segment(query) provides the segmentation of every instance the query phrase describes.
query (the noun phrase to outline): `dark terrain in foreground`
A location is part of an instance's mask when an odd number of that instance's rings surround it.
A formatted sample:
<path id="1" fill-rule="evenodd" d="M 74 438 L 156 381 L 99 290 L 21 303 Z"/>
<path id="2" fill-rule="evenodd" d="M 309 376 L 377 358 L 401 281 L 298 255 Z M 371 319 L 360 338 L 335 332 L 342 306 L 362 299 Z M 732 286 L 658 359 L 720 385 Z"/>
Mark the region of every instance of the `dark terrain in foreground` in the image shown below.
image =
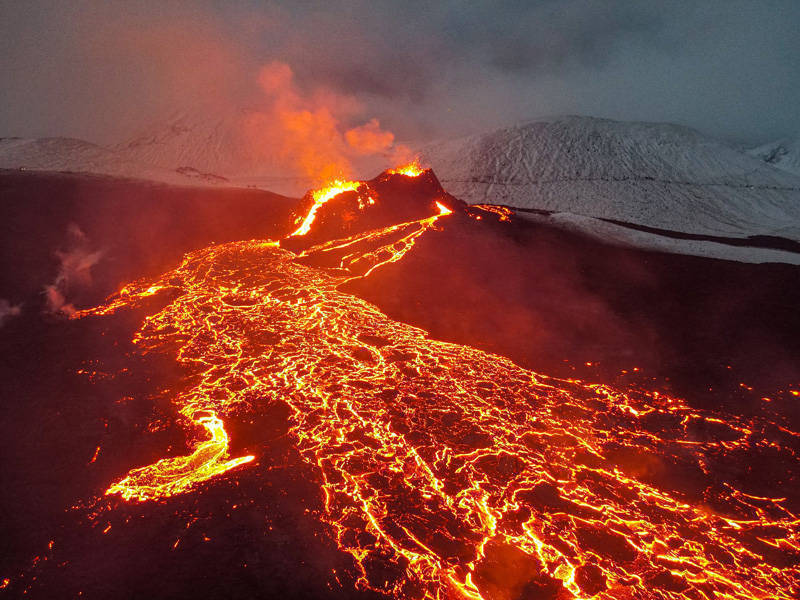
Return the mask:
<path id="1" fill-rule="evenodd" d="M 235 440 L 257 438 L 270 449 L 263 460 L 276 470 L 275 486 L 259 485 L 259 506 L 252 502 L 252 482 L 246 473 L 237 481 L 210 481 L 204 494 L 189 494 L 177 502 L 121 508 L 129 523 L 121 539 L 101 521 L 90 527 L 87 516 L 101 509 L 103 503 L 78 513 L 88 524 L 78 528 L 64 509 L 101 494 L 109 482 L 135 464 L 146 464 L 169 451 L 183 454 L 185 441 L 167 397 L 153 402 L 155 392 L 179 376 L 176 366 L 155 356 L 134 356 L 129 341 L 142 316 L 134 311 L 103 321 L 69 321 L 46 313 L 42 288 L 58 278 L 57 250 L 66 248 L 70 223 L 80 227 L 88 250 L 104 252 L 86 280 L 71 281 L 64 292 L 78 306 L 95 304 L 133 278 L 156 275 L 178 262 L 183 252 L 226 240 L 276 237 L 285 233 L 297 201 L 257 191 L 180 189 L 146 183 L 80 176 L 6 173 L 1 177 L 3 266 L 0 272 L 0 297 L 23 306 L 21 315 L 9 318 L 0 331 L 2 406 L 0 475 L 2 479 L 0 577 L 12 577 L 11 593 L 20 589 L 15 576 L 37 556 L 33 597 L 73 596 L 80 590 L 88 597 L 274 597 L 353 597 L 352 586 L 338 586 L 331 572 L 347 573 L 348 563 L 305 512 L 319 508 L 320 498 L 285 435 L 288 416 L 279 405 L 255 423 L 234 424 Z M 423 237 L 405 258 L 349 285 L 349 290 L 378 305 L 390 317 L 426 329 L 433 337 L 489 350 L 543 373 L 625 385 L 646 384 L 685 398 L 692 406 L 718 408 L 741 414 L 777 413 L 796 430 L 800 421 L 795 397 L 774 392 L 798 388 L 800 347 L 800 268 L 784 265 L 751 265 L 619 248 L 537 224 L 487 220 L 450 225 Z M 740 475 L 774 490 L 797 488 L 796 466 L 764 461 L 748 463 Z M 192 519 L 208 525 L 192 528 L 192 537 L 172 546 Z M 103 363 L 103 370 L 89 378 L 76 372 Z M 61 547 L 69 548 L 70 564 L 59 568 Z M 130 371 L 115 376 L 108 367 L 116 364 Z M 147 429 L 155 414 L 160 427 Z"/>

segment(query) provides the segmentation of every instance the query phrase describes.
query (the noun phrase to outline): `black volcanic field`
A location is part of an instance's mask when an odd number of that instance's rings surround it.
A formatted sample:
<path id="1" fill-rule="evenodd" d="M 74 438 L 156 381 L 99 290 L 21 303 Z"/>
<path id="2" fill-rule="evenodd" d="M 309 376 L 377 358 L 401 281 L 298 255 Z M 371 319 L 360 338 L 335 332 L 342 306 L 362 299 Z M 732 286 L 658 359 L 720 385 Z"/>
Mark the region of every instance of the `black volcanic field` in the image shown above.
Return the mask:
<path id="1" fill-rule="evenodd" d="M 180 376 L 177 366 L 161 357 L 135 355 L 130 340 L 144 315 L 130 310 L 108 318 L 71 321 L 47 312 L 43 289 L 59 277 L 59 252 L 70 250 L 70 229 L 80 228 L 84 247 L 102 253 L 88 280 L 71 283 L 64 292 L 78 308 L 94 305 L 132 279 L 160 274 L 177 263 L 184 252 L 229 240 L 277 238 L 289 232 L 297 200 L 257 190 L 186 188 L 84 175 L 0 171 L 2 269 L 0 273 L 0 297 L 23 308 L 0 326 L 0 579 L 12 579 L 5 592 L 37 598 L 82 597 L 95 598 L 368 598 L 349 583 L 338 585 L 334 571 L 346 581 L 351 564 L 308 513 L 320 507 L 319 491 L 286 437 L 288 413 L 279 404 L 255 426 L 275 469 L 275 480 L 265 483 L 248 477 L 218 482 L 205 494 L 187 494 L 174 502 L 123 506 L 108 533 L 97 496 L 132 467 L 186 451 L 186 440 L 169 399 L 152 401 L 154 392 Z M 647 385 L 685 398 L 691 405 L 747 414 L 774 410 L 796 431 L 800 426 L 800 399 L 777 391 L 797 388 L 800 378 L 800 267 L 776 264 L 755 265 L 622 248 L 522 219 L 506 221 L 463 220 L 424 235 L 402 261 L 381 268 L 367 278 L 349 283 L 347 290 L 376 304 L 391 317 L 425 329 L 434 337 L 491 351 L 541 373 L 623 385 Z M 736 467 L 754 488 L 773 494 L 800 487 L 797 467 L 756 457 Z M 187 526 L 187 519 L 197 519 L 179 546 L 172 546 Z M 92 378 L 78 372 L 97 370 Z M 130 370 L 115 375 L 114 366 Z M 238 456 L 234 435 L 231 454 Z"/>

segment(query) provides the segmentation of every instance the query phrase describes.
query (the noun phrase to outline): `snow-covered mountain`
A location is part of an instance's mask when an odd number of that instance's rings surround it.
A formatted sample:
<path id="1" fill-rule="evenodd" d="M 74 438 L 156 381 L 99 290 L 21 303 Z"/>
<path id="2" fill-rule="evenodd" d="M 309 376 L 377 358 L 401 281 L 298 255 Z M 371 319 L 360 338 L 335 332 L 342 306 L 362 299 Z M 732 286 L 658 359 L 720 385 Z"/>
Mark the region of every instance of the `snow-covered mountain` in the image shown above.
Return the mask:
<path id="1" fill-rule="evenodd" d="M 685 127 L 670 124 L 623 122 L 595 118 L 570 116 L 527 122 L 482 134 L 430 144 L 421 150 L 422 160 L 432 167 L 450 193 L 470 203 L 494 203 L 587 217 L 616 220 L 650 227 L 702 235 L 740 237 L 766 234 L 800 241 L 800 177 L 777 169 L 752 156 Z M 591 228 L 591 219 L 571 219 L 585 229 Z"/>
<path id="2" fill-rule="evenodd" d="M 784 138 L 749 150 L 748 153 L 778 168 L 800 176 L 800 137 L 796 138 Z"/>
<path id="3" fill-rule="evenodd" d="M 136 162 L 114 150 L 77 139 L 56 137 L 35 139 L 23 138 L 0 138 L 0 169 L 17 169 L 37 171 L 72 172 L 107 175 L 117 177 L 143 179 L 178 185 L 223 185 L 227 183 L 224 179 L 189 168 L 173 170 Z"/>
<path id="4" fill-rule="evenodd" d="M 133 138 L 115 146 L 114 150 L 131 161 L 171 169 L 187 166 L 203 171 L 232 175 L 259 173 L 262 165 L 245 139 L 244 124 L 248 116 L 247 110 L 225 113 L 212 112 L 204 113 L 177 113 L 162 122 L 155 123 Z"/>
<path id="5" fill-rule="evenodd" d="M 233 185 L 255 187 L 292 196 L 301 196 L 316 182 L 299 172 L 295 157 L 286 155 L 271 136 L 270 125 L 263 112 L 254 109 L 220 110 L 206 107 L 174 114 L 163 120 L 152 123 L 131 139 L 114 146 L 114 150 L 129 161 L 171 170 L 190 167 L 206 173 L 212 173 L 226 177 Z"/>
<path id="6" fill-rule="evenodd" d="M 17 138 L 0 139 L 0 168 L 85 172 L 150 179 L 172 183 L 219 184 L 229 182 L 227 176 L 268 175 L 269 161 L 264 160 L 264 153 L 268 151 L 268 144 L 258 144 L 247 136 L 253 130 L 245 127 L 247 119 L 255 113 L 244 110 L 223 112 L 199 110 L 191 113 L 177 113 L 167 119 L 154 123 L 132 139 L 109 147 L 104 147 L 80 140 L 68 138 L 21 139 Z"/>

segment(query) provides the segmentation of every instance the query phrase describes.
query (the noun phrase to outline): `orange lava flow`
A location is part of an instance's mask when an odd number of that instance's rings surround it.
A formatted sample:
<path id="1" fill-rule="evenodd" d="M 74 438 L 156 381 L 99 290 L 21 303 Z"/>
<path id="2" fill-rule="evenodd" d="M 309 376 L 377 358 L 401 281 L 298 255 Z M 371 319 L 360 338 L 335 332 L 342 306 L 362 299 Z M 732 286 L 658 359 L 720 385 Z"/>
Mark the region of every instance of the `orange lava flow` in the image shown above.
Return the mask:
<path id="1" fill-rule="evenodd" d="M 494 213 L 498 215 L 500 221 L 510 221 L 512 215 L 513 217 L 514 212 L 511 208 L 504 206 L 495 205 L 487 204 L 480 204 L 472 206 L 479 208 L 485 211 Z"/>
<path id="2" fill-rule="evenodd" d="M 311 208 L 296 230 L 290 234 L 290 237 L 306 235 L 309 232 L 314 221 L 318 210 L 322 206 L 331 199 L 340 194 L 346 191 L 356 190 L 359 186 L 360 182 L 337 180 L 330 185 L 313 192 L 313 204 Z"/>
<path id="3" fill-rule="evenodd" d="M 417 239 L 426 231 L 433 226 L 440 217 L 452 214 L 451 210 L 440 202 L 435 202 L 439 214 L 419 220 L 402 223 L 356 235 L 345 239 L 335 240 L 314 246 L 302 252 L 301 257 L 332 251 L 339 251 L 352 247 L 353 251 L 343 255 L 339 263 L 339 268 L 351 270 L 361 264 L 367 265 L 367 269 L 360 277 L 366 277 L 378 267 L 401 260 L 408 251 L 412 249 Z M 365 245 L 378 243 L 376 250 L 366 251 L 362 250 Z M 394 241 L 385 241 L 394 234 L 400 237 Z"/>
<path id="4" fill-rule="evenodd" d="M 795 462 L 800 435 L 763 420 L 697 410 L 678 399 L 659 394 L 551 378 L 523 369 L 509 360 L 470 347 L 433 340 L 422 330 L 390 319 L 375 306 L 339 289 L 351 276 L 304 265 L 275 242 L 251 241 L 218 245 L 188 254 L 180 265 L 154 281 L 133 284 L 105 306 L 83 312 L 83 316 L 135 305 L 153 289 L 171 289 L 175 295 L 164 307 L 147 316 L 134 341 L 145 350 L 171 352 L 192 372 L 175 402 L 182 415 L 206 428 L 211 439 L 198 444 L 190 456 L 165 459 L 131 472 L 107 492 L 138 500 L 171 496 L 254 458 L 229 459 L 223 420 L 235 411 L 259 412 L 275 401 L 290 406 L 291 434 L 300 457 L 315 468 L 325 507 L 319 517 L 356 566 L 355 586 L 399 598 L 511 600 L 518 597 L 625 599 L 794 598 L 798 592 L 799 563 L 786 559 L 800 554 L 800 517 L 786 508 L 784 498 L 750 496 L 733 476 L 709 487 L 704 502 L 690 501 L 673 489 L 653 483 L 651 475 L 678 461 L 706 474 L 711 460 L 730 460 L 762 444 Z M 341 267 L 364 273 L 398 260 L 450 210 L 439 203 L 439 214 L 311 247 L 302 254 L 341 252 Z"/>
<path id="5" fill-rule="evenodd" d="M 142 501 L 165 497 L 184 492 L 196 484 L 223 473 L 235 467 L 253 460 L 255 456 L 247 456 L 227 461 L 228 447 L 228 437 L 221 420 L 210 411 L 206 415 L 199 417 L 192 415 L 193 420 L 205 427 L 211 438 L 198 444 L 191 455 L 162 459 L 151 465 L 132 470 L 125 478 L 114 484 L 107 490 L 106 494 L 119 494 L 126 500 L 134 499 Z"/>

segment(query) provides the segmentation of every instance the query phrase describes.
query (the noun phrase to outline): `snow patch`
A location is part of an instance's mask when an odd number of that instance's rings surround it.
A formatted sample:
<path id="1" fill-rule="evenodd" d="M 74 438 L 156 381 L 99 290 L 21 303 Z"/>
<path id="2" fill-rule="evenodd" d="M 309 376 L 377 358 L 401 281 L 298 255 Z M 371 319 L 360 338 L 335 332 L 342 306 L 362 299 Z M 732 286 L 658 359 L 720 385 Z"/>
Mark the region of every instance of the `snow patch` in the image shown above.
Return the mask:
<path id="1" fill-rule="evenodd" d="M 800 265 L 800 254 L 783 250 L 745 246 L 735 246 L 713 241 L 680 239 L 649 232 L 640 231 L 592 217 L 563 212 L 545 215 L 517 212 L 519 216 L 526 220 L 557 226 L 570 231 L 574 231 L 600 240 L 624 246 L 675 254 L 680 254 L 748 263 L 779 263 Z"/>

